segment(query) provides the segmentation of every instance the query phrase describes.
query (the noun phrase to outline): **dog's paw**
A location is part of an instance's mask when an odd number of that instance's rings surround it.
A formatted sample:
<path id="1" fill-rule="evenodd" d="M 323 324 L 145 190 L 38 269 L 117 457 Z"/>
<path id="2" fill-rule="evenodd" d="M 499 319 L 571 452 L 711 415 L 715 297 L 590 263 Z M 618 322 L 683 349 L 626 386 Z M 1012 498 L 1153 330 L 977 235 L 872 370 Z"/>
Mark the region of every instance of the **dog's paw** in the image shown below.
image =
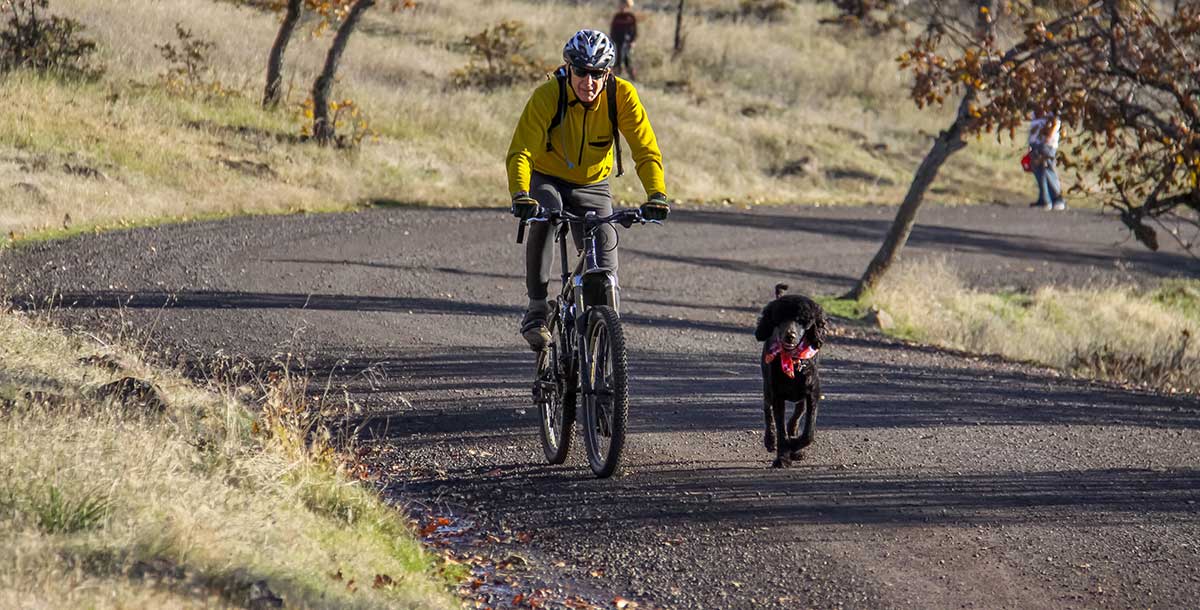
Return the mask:
<path id="1" fill-rule="evenodd" d="M 776 436 L 771 433 L 765 433 L 763 437 L 763 444 L 766 450 L 771 452 L 775 451 L 777 447 L 776 440 Z"/>
<path id="2" fill-rule="evenodd" d="M 772 464 L 771 468 L 790 468 L 791 464 L 791 460 L 787 457 L 783 456 L 778 456 Z"/>
<path id="3" fill-rule="evenodd" d="M 797 451 L 803 449 L 812 445 L 815 439 L 813 435 L 804 435 L 797 440 L 793 446 L 793 449 Z"/>
<path id="4" fill-rule="evenodd" d="M 790 451 L 788 455 L 789 459 L 793 461 L 799 461 L 804 459 L 804 454 L 800 448 L 795 448 Z"/>

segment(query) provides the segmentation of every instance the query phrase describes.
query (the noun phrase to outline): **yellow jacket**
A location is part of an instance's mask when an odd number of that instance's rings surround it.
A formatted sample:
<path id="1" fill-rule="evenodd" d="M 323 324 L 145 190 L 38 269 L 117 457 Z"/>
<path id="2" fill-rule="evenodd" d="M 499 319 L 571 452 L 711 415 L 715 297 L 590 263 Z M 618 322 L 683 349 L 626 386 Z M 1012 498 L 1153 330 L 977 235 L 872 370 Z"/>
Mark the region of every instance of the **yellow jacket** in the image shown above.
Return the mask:
<path id="1" fill-rule="evenodd" d="M 569 81 L 564 83 L 567 95 L 567 106 L 561 122 L 550 134 L 553 149 L 547 152 L 547 129 L 557 110 L 559 84 L 552 78 L 535 90 L 527 103 L 513 135 L 507 157 L 507 170 L 510 193 L 529 191 L 531 169 L 579 185 L 593 184 L 608 178 L 614 165 L 612 139 L 613 132 L 608 111 L 608 91 L 602 91 L 590 109 L 580 103 Z M 631 149 L 636 171 L 648 195 L 666 192 L 661 152 L 644 108 L 633 85 L 625 80 L 615 77 L 618 127 Z"/>

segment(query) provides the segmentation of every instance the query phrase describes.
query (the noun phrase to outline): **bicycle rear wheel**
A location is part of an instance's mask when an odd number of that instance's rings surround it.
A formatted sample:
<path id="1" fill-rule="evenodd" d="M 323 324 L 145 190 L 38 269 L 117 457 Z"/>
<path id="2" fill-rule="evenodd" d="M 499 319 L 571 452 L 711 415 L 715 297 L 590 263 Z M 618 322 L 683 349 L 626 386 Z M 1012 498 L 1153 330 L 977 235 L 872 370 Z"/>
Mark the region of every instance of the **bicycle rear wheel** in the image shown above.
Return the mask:
<path id="1" fill-rule="evenodd" d="M 569 347 L 565 342 L 561 317 L 553 313 L 548 321 L 551 334 L 551 344 L 538 355 L 538 376 L 535 388 L 535 399 L 539 412 L 541 444 L 547 461 L 551 464 L 560 464 L 564 462 L 569 452 L 575 418 L 576 392 L 569 373 L 564 366 L 565 360 L 564 355 L 569 354 Z"/>
<path id="2" fill-rule="evenodd" d="M 604 305 L 591 308 L 589 312 L 586 339 L 587 343 L 589 370 L 581 372 L 591 381 L 592 392 L 584 397 L 583 433 L 590 467 L 598 478 L 606 478 L 618 471 L 624 443 L 628 413 L 628 388 L 627 359 L 625 342 L 617 313 L 612 307 Z"/>

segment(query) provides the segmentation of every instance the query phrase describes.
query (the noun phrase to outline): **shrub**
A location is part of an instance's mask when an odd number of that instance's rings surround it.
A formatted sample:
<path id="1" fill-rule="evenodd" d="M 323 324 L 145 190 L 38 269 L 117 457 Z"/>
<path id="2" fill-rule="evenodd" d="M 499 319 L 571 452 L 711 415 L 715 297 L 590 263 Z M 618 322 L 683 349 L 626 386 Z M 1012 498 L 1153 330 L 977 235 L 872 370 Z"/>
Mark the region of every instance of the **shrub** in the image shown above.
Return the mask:
<path id="1" fill-rule="evenodd" d="M 453 73 L 454 84 L 461 87 L 477 87 L 489 90 L 523 81 L 534 81 L 543 77 L 549 71 L 548 67 L 533 60 L 526 55 L 531 42 L 522 22 L 509 20 L 465 38 L 464 43 L 472 56 L 471 63 Z"/>
<path id="2" fill-rule="evenodd" d="M 23 68 L 46 74 L 67 78 L 95 79 L 102 75 L 103 68 L 92 63 L 92 57 L 97 49 L 96 43 L 82 36 L 84 26 L 76 20 L 64 17 L 44 15 L 50 0 L 0 0 L 0 13 L 8 17 L 7 27 L 0 31 L 0 73 Z"/>
<path id="3" fill-rule="evenodd" d="M 1068 364 L 1068 370 L 1106 379 L 1124 380 L 1160 389 L 1191 391 L 1197 391 L 1196 381 L 1200 378 L 1200 363 L 1188 354 L 1192 336 L 1185 328 L 1180 334 L 1178 342 L 1162 345 L 1160 350 L 1150 353 L 1131 352 L 1105 344 L 1077 351 Z"/>
<path id="4" fill-rule="evenodd" d="M 214 77 L 211 65 L 211 53 L 217 47 L 215 42 L 195 37 L 190 29 L 185 28 L 179 23 L 175 24 L 179 47 L 169 42 L 155 46 L 170 65 L 167 71 L 161 77 L 168 90 L 177 94 L 210 98 L 217 97 L 228 97 L 235 94 Z"/>
<path id="5" fill-rule="evenodd" d="M 766 21 L 779 21 L 785 18 L 787 14 L 792 8 L 792 4 L 785 0 L 741 0 L 739 3 L 739 11 L 742 18 L 754 18 Z"/>
<path id="6" fill-rule="evenodd" d="M 340 133 L 336 136 L 335 144 L 338 148 L 349 149 L 355 149 L 360 147 L 363 140 L 368 137 L 376 138 L 379 134 L 371 128 L 365 112 L 354 100 L 346 98 L 340 101 L 331 101 L 328 105 L 330 119 L 336 131 L 347 127 L 351 130 L 349 134 Z M 311 97 L 300 104 L 301 138 L 306 140 L 312 137 L 312 124 L 314 115 L 315 103 Z"/>
<path id="7" fill-rule="evenodd" d="M 891 30 L 907 31 L 907 25 L 901 12 L 909 3 L 896 0 L 828 0 L 840 10 L 839 16 L 831 19 L 822 19 L 820 23 L 831 24 L 839 24 L 849 28 L 863 27 L 873 34 L 878 34 Z M 881 12 L 884 18 L 878 17 Z"/>

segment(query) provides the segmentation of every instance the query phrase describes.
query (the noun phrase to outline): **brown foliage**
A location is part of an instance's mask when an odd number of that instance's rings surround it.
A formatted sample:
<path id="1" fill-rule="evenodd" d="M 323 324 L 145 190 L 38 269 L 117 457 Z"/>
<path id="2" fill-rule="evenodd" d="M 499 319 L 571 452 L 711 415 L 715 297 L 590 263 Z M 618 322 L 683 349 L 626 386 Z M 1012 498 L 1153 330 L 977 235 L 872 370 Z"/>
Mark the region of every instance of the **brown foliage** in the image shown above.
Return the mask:
<path id="1" fill-rule="evenodd" d="M 234 91 L 227 88 L 214 76 L 211 64 L 211 54 L 217 46 L 212 41 L 196 37 L 191 30 L 183 27 L 181 23 L 176 23 L 175 27 L 179 45 L 169 42 L 154 46 L 169 64 L 168 71 L 161 75 L 162 80 L 168 90 L 176 94 L 195 97 L 218 98 L 235 95 Z"/>
<path id="2" fill-rule="evenodd" d="M 452 76 L 455 85 L 462 87 L 477 87 L 489 90 L 526 81 L 535 81 L 544 77 L 549 68 L 528 56 L 528 52 L 532 44 L 524 25 L 521 21 L 506 20 L 464 39 L 464 43 L 473 57 L 468 65 L 455 71 Z"/>

